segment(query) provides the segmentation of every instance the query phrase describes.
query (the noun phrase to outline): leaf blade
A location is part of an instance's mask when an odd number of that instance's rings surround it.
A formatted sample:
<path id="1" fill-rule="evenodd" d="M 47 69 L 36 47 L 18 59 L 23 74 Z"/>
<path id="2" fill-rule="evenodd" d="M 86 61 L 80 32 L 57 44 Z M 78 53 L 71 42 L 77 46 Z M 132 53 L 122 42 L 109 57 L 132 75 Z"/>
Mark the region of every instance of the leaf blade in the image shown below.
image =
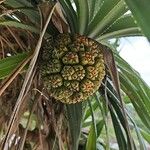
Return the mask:
<path id="1" fill-rule="evenodd" d="M 4 59 L 0 60 L 0 79 L 3 79 L 4 78 L 12 72 L 19 63 L 25 59 L 28 55 L 28 53 L 24 53 L 22 54 L 18 54 L 14 56 L 8 57 Z"/>
<path id="2" fill-rule="evenodd" d="M 125 0 L 125 1 L 127 4 L 129 8 L 133 14 L 135 18 L 137 21 L 137 22 L 141 28 L 143 32 L 147 37 L 150 42 L 150 18 L 149 16 L 150 12 L 149 6 L 150 2 L 149 0 Z"/>
<path id="3" fill-rule="evenodd" d="M 69 125 L 70 130 L 72 139 L 72 150 L 76 150 L 78 149 L 79 139 L 80 134 L 81 130 L 82 113 L 82 103 L 77 103 L 79 104 L 72 104 L 66 105 L 67 109 L 67 113 L 68 117 Z"/>
<path id="4" fill-rule="evenodd" d="M 78 20 L 79 32 L 82 36 L 82 34 L 87 34 L 85 33 L 89 20 L 89 9 L 87 0 L 78 0 L 79 7 L 78 12 Z"/>
<path id="5" fill-rule="evenodd" d="M 120 17 L 124 14 L 127 10 L 125 3 L 121 0 L 120 1 L 116 0 L 115 1 L 111 1 L 111 4 L 110 1 L 107 1 L 106 2 L 108 2 L 108 7 L 109 6 L 110 6 L 110 8 L 108 8 L 108 9 L 103 15 L 100 19 L 98 19 L 102 12 L 101 13 L 101 9 L 90 24 L 89 27 L 88 31 L 88 36 L 92 38 L 95 37 L 93 38 L 97 37 L 105 32 L 105 30 L 106 30 Z M 103 7 L 105 8 L 105 3 L 104 1 L 104 3 Z M 112 6 L 111 6 L 110 5 L 112 4 Z M 105 11 L 105 9 L 103 10 Z"/>
<path id="6" fill-rule="evenodd" d="M 0 25 L 4 26 L 8 26 L 12 27 L 19 28 L 26 30 L 28 30 L 32 32 L 40 34 L 38 33 L 40 33 L 40 29 L 36 28 L 36 27 L 21 23 L 21 22 L 14 21 L 10 21 L 6 20 L 8 21 L 3 21 L 1 22 L 0 20 Z"/>

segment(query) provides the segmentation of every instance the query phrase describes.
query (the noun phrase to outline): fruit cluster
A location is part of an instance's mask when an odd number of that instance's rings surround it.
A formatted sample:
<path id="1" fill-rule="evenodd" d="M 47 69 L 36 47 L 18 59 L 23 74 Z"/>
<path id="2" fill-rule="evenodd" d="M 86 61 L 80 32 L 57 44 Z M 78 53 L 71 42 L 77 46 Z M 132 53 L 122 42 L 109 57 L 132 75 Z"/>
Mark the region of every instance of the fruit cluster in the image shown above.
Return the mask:
<path id="1" fill-rule="evenodd" d="M 43 47 L 42 51 L 41 60 L 41 68 L 40 70 L 43 81 L 44 87 L 48 90 L 49 94 L 57 100 L 59 100 L 64 103 L 74 103 L 84 101 L 98 89 L 105 74 L 105 69 L 103 56 L 102 51 L 102 45 L 93 40 L 88 38 L 84 36 L 76 35 L 72 36 L 69 34 L 59 34 L 56 38 L 50 39 L 47 42 Z"/>

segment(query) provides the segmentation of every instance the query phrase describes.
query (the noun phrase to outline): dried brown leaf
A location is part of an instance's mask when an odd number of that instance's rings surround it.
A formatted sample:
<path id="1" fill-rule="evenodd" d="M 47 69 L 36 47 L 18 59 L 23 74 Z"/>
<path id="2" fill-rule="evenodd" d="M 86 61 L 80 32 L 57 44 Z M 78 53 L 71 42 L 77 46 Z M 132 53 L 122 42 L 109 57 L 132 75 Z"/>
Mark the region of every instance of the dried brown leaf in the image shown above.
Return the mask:
<path id="1" fill-rule="evenodd" d="M 44 26 L 46 23 L 47 19 L 49 15 L 52 10 L 53 6 L 52 4 L 48 2 L 43 2 L 45 3 L 40 4 L 38 7 L 40 13 L 41 19 L 41 30 L 43 30 Z"/>
<path id="2" fill-rule="evenodd" d="M 18 118 L 19 114 L 18 114 L 20 110 L 21 106 L 24 101 L 23 101 L 31 85 L 33 78 L 33 73 L 34 75 L 33 71 L 34 71 L 37 60 L 41 46 L 43 38 L 45 33 L 50 20 L 54 10 L 56 6 L 56 4 L 51 10 L 46 20 L 46 22 L 41 33 L 38 41 L 34 52 L 33 57 L 29 66 L 29 68 L 26 74 L 23 85 L 18 98 L 14 109 L 11 117 L 9 122 L 8 129 L 5 136 L 4 141 L 2 144 L 2 149 L 3 149 L 8 145 L 10 138 L 13 133 L 14 129 L 16 125 L 16 118 Z"/>
<path id="3" fill-rule="evenodd" d="M 68 33 L 69 31 L 69 27 L 65 18 L 63 15 L 63 13 L 61 9 L 60 4 L 58 5 L 57 6 L 52 17 L 52 21 L 53 23 L 60 33 Z"/>

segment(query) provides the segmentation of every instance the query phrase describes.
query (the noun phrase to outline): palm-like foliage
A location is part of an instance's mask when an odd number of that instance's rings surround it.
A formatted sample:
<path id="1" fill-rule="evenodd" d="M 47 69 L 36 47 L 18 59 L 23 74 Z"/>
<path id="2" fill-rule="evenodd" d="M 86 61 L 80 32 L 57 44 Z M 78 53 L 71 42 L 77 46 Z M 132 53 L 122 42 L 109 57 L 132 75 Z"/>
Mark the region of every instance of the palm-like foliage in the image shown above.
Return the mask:
<path id="1" fill-rule="evenodd" d="M 106 149 L 110 149 L 109 142 L 108 123 L 107 119 L 110 114 L 119 147 L 121 150 L 132 149 L 138 149 L 132 137 L 130 130 L 130 125 L 134 128 L 141 149 L 146 149 L 141 134 L 140 129 L 136 125 L 126 109 L 122 100 L 121 95 L 125 95 L 133 105 L 139 116 L 148 130 L 150 127 L 150 90 L 147 84 L 143 81 L 138 73 L 124 60 L 118 54 L 115 46 L 109 43 L 109 39 L 129 36 L 142 35 L 141 29 L 137 24 L 132 14 L 127 13 L 131 5 L 131 11 L 134 4 L 127 6 L 124 0 L 119 0 L 59 0 L 60 5 L 52 3 L 43 3 L 39 5 L 39 7 L 36 6 L 28 0 L 21 1 L 17 0 L 6 0 L 1 5 L 1 10 L 2 12 L 0 21 L 1 29 L 2 60 L 0 62 L 0 78 L 6 80 L 2 81 L 0 94 L 3 94 L 1 101 L 4 103 L 9 95 L 5 94 L 9 89 L 12 93 L 15 85 L 19 86 L 14 91 L 22 89 L 20 93 L 16 93 L 14 100 L 19 95 L 17 102 L 12 99 L 10 103 L 12 109 L 14 109 L 12 116 L 9 121 L 8 127 L 5 131 L 5 136 L 1 145 L 6 148 L 12 134 L 19 130 L 24 132 L 19 136 L 23 136 L 18 148 L 23 149 L 23 144 L 28 142 L 30 138 L 29 133 L 32 132 L 31 136 L 38 136 L 37 130 L 38 128 L 40 140 L 39 148 L 43 149 L 41 145 L 49 143 L 51 148 L 58 149 L 65 149 L 65 147 L 72 149 L 77 149 L 80 141 L 86 149 L 93 150 L 103 145 Z M 39 95 L 43 92 L 40 86 L 38 73 L 36 73 L 38 61 L 37 60 L 42 41 L 51 35 L 57 34 L 59 32 L 70 32 L 72 35 L 76 33 L 87 36 L 97 41 L 110 47 L 110 49 L 106 48 L 104 52 L 106 67 L 107 65 L 107 75 L 101 87 L 93 96 L 89 98 L 88 102 L 71 105 L 63 105 L 52 101 L 47 101 L 47 97 Z M 15 119 L 19 120 L 25 111 L 30 111 L 29 120 L 34 120 L 37 124 L 34 126 L 32 131 L 28 131 L 29 125 L 28 123 L 26 129 L 18 127 L 20 121 L 15 122 Z M 104 128 L 106 132 L 107 138 L 106 142 L 100 143 L 99 138 L 101 134 L 102 128 Z M 71 144 L 66 142 L 70 142 L 67 138 L 68 137 L 67 128 L 67 122 L 61 120 L 65 115 L 67 118 L 71 136 Z M 50 18 L 52 18 L 47 28 L 47 30 L 44 39 L 42 35 L 44 32 L 44 27 Z M 22 88 L 18 82 L 23 82 L 24 74 L 23 70 L 27 70 L 26 76 Z M 119 87 L 117 75 L 117 68 L 119 71 L 120 82 L 121 88 Z M 150 30 L 145 27 L 143 31 L 147 33 Z M 8 53 L 15 56 L 5 58 Z M 134 10 L 135 17 L 138 21 L 137 13 Z M 41 133 L 42 131 L 46 132 L 46 137 Z M 138 23 L 143 27 L 143 21 Z M 43 125 L 44 129 L 43 131 L 39 125 Z M 35 113 L 38 119 L 37 121 L 34 117 Z M 43 113 L 39 113 L 39 109 L 43 111 Z M 47 142 L 48 136 L 51 141 Z M 28 65 L 30 59 L 32 59 L 29 66 Z M 27 93 L 31 96 L 33 97 L 27 97 Z M 137 12 L 139 12 L 140 7 L 138 7 Z M 41 24 L 40 19 L 42 19 L 42 29 Z M 12 113 L 10 110 L 7 115 Z M 53 115 L 46 114 L 51 112 Z M 7 119 L 1 118 L 7 122 Z M 53 128 L 50 131 L 49 126 Z M 33 143 L 38 142 L 33 140 Z M 130 2 L 127 0 L 127 4 Z M 143 135 L 147 136 L 142 132 Z M 38 41 L 39 34 L 40 36 Z"/>

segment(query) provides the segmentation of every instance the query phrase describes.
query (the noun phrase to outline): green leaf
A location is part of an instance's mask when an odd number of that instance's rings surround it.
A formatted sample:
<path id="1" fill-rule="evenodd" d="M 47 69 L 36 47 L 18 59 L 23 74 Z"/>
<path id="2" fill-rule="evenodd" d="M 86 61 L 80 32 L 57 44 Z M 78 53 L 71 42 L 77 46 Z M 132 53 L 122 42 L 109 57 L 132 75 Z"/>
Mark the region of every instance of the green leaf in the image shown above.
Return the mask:
<path id="1" fill-rule="evenodd" d="M 88 30 L 88 37 L 89 35 L 92 39 L 94 36 L 94 38 L 102 34 L 103 34 L 103 32 L 109 28 L 114 22 L 124 14 L 127 10 L 126 6 L 123 0 L 116 0 L 112 1 L 108 0 L 105 0 L 104 3 L 101 8 L 95 16 L 93 20 L 90 24 Z"/>
<path id="2" fill-rule="evenodd" d="M 149 143 L 150 143 L 150 133 L 145 131 L 141 129 L 140 130 L 140 131 L 145 140 Z"/>
<path id="3" fill-rule="evenodd" d="M 94 112 L 91 104 L 91 100 L 89 98 L 88 102 L 91 112 L 92 119 L 92 123 L 88 137 L 86 145 L 86 150 L 96 150 L 97 135 L 96 121 L 94 116 Z"/>
<path id="4" fill-rule="evenodd" d="M 115 114 L 113 109 L 111 108 L 110 107 L 110 112 L 112 119 L 113 124 L 116 135 L 117 140 L 118 142 L 119 148 L 122 150 L 126 150 L 127 149 L 127 145 L 123 132 L 119 122 L 118 121 L 117 116 Z"/>
<path id="5" fill-rule="evenodd" d="M 114 38 L 128 37 L 131 36 L 140 36 L 141 34 L 141 32 L 140 32 L 138 27 L 132 27 L 134 28 L 130 27 L 132 28 L 123 29 L 116 31 L 104 34 L 100 36 L 96 39 L 97 41 L 102 42 L 102 40 L 106 40 Z"/>
<path id="6" fill-rule="evenodd" d="M 36 28 L 36 27 L 21 23 L 22 22 L 12 21 L 0 21 L 0 25 L 13 27 L 20 28 L 26 30 L 28 30 L 35 33 L 40 33 L 40 29 Z"/>
<path id="7" fill-rule="evenodd" d="M 19 8 L 19 7 L 22 9 L 18 10 L 23 13 L 27 16 L 28 16 L 28 17 L 32 22 L 38 24 L 36 23 L 40 24 L 40 17 L 38 11 L 36 11 L 36 7 L 35 9 L 31 4 L 31 3 L 26 0 L 21 1 L 19 0 L 7 0 L 3 3 L 10 6 L 13 8 Z M 31 9 L 26 9 L 28 8 L 33 8 Z M 25 9 L 22 8 L 23 6 L 24 8 Z"/>
<path id="8" fill-rule="evenodd" d="M 116 38 L 120 37 L 129 36 L 142 35 L 142 34 L 140 29 L 134 21 L 134 20 L 132 15 L 125 15 L 123 16 L 117 20 L 113 25 L 112 23 L 112 26 L 106 30 L 105 31 L 102 35 L 97 38 L 98 41 L 100 41 L 104 39 Z"/>
<path id="9" fill-rule="evenodd" d="M 127 78 L 122 74 L 120 74 L 121 88 L 122 86 L 123 91 L 127 94 L 131 101 L 135 109 L 143 123 L 149 128 L 150 128 L 150 119 L 149 112 L 147 110 L 146 106 L 143 101 L 143 100 L 140 96 L 138 92 L 134 86 L 128 78 Z"/>
<path id="10" fill-rule="evenodd" d="M 78 10 L 77 8 L 78 12 L 78 20 L 79 32 L 82 36 L 84 34 L 85 35 L 86 34 L 86 30 L 89 20 L 89 11 L 88 4 L 87 0 L 78 0 L 79 8 Z"/>
<path id="11" fill-rule="evenodd" d="M 139 116 L 145 125 L 149 128 L 150 128 L 150 98 L 149 100 L 150 94 L 150 89 L 148 85 L 143 81 L 138 73 L 124 60 L 116 53 L 115 52 L 115 56 L 118 68 L 120 69 L 119 73 L 120 75 L 121 87 L 126 94 L 127 94 L 131 101 Z"/>
<path id="12" fill-rule="evenodd" d="M 105 124 L 103 119 L 101 120 L 96 124 L 97 132 L 97 137 L 99 137 L 103 128 L 104 124 Z"/>
<path id="13" fill-rule="evenodd" d="M 22 1 L 18 0 L 8 0 L 3 2 L 6 3 L 4 4 L 11 5 L 13 7 L 22 7 L 26 6 L 27 7 L 32 7 L 31 3 L 26 0 Z"/>
<path id="14" fill-rule="evenodd" d="M 127 121 L 125 117 L 122 109 L 125 109 L 123 108 L 122 108 L 120 102 L 114 94 L 113 92 L 114 90 L 110 82 L 107 86 L 108 96 L 109 102 L 111 105 L 110 110 L 111 112 L 112 107 L 111 109 L 112 105 L 114 109 L 118 118 L 118 119 L 122 126 L 126 134 L 127 140 L 128 145 L 127 143 L 128 150 L 129 149 L 133 149 L 134 147 L 134 142 L 131 136 L 130 135 L 129 131 L 128 133 L 128 129 L 129 123 L 125 121 Z M 118 136 L 117 134 L 116 136 Z"/>
<path id="15" fill-rule="evenodd" d="M 116 96 L 115 96 L 111 90 L 112 86 L 111 89 L 108 85 L 108 87 L 106 87 L 110 89 L 107 89 L 108 94 L 109 101 L 111 104 L 111 105 L 109 104 L 110 107 L 112 105 L 115 111 L 116 111 L 116 115 L 118 116 L 118 120 L 122 125 L 122 126 L 125 130 L 126 131 L 126 123 L 124 121 L 124 116 L 122 115 L 122 111 L 120 106 L 119 101 Z M 136 132 L 139 144 L 141 150 L 146 150 L 145 148 L 145 144 L 142 138 L 138 128 L 133 120 L 129 114 L 128 115 L 128 116 L 132 123 Z M 127 138 L 128 140 L 128 143 L 127 145 L 128 147 L 130 142 L 129 141 L 131 139 Z M 126 136 L 128 137 L 127 132 L 126 132 Z M 112 107 L 109 108 L 112 109 Z M 117 134 L 116 136 L 118 136 Z"/>
<path id="16" fill-rule="evenodd" d="M 113 105 L 113 101 L 111 100 L 111 101 L 109 100 L 111 104 L 112 104 L 123 127 L 126 132 L 128 143 L 128 147 L 132 149 L 133 147 L 133 141 L 131 135 L 131 133 L 129 129 L 129 125 L 127 119 L 124 106 L 122 97 L 121 96 L 120 86 L 119 82 L 118 73 L 116 65 L 113 54 L 112 54 L 111 50 L 106 47 L 104 53 L 104 57 L 107 67 L 108 67 L 111 78 L 114 85 L 114 86 L 113 88 L 109 82 L 108 78 L 106 76 L 106 86 L 111 88 L 112 89 L 112 93 L 117 93 L 117 96 L 120 102 L 121 103 L 119 103 L 121 107 L 116 106 L 118 105 Z M 109 96 L 110 100 L 112 98 Z M 107 96 L 106 97 L 107 99 Z"/>
<path id="17" fill-rule="evenodd" d="M 130 14 L 126 15 L 124 15 L 120 18 L 113 24 L 112 25 L 112 26 L 105 31 L 104 34 L 107 33 L 120 30 L 125 29 L 136 27 L 138 27 L 136 23 L 135 24 L 134 19 L 132 15 Z"/>
<path id="18" fill-rule="evenodd" d="M 147 37 L 149 40 L 150 42 L 150 15 L 149 17 L 150 11 L 150 1 L 148 0 L 125 0 L 125 1 L 127 4 L 129 8 L 133 14 L 135 18 L 137 21 L 137 22 L 141 28 L 143 32 Z"/>
<path id="19" fill-rule="evenodd" d="M 60 3 L 62 6 L 65 13 L 64 15 L 65 15 L 70 27 L 72 33 L 77 33 L 78 29 L 77 24 L 77 15 L 75 11 L 70 2 L 70 1 L 61 0 Z"/>
<path id="20" fill-rule="evenodd" d="M 108 102 L 106 102 L 107 100 L 103 98 L 105 97 L 100 96 L 100 94 L 98 91 L 95 95 L 97 103 L 101 112 L 103 119 L 101 120 L 100 121 L 97 125 L 97 137 L 99 137 L 102 129 L 104 125 L 105 129 L 106 135 L 106 149 L 107 149 L 109 150 L 110 148 L 109 136 L 108 129 L 108 125 L 109 127 L 108 122 L 108 105 L 106 103 Z"/>
<path id="21" fill-rule="evenodd" d="M 146 150 L 146 147 L 145 142 L 141 134 L 140 130 L 137 126 L 135 122 L 134 122 L 132 118 L 130 118 L 130 119 L 133 124 L 135 131 L 137 135 L 138 140 L 139 142 L 140 150 Z"/>
<path id="22" fill-rule="evenodd" d="M 67 109 L 67 113 L 69 125 L 70 130 L 71 134 L 72 142 L 72 148 L 70 149 L 74 150 L 78 150 L 79 139 L 81 130 L 82 113 L 82 103 L 78 103 L 76 104 L 72 104 L 66 105 Z"/>
<path id="23" fill-rule="evenodd" d="M 86 150 L 96 150 L 96 141 L 97 139 L 95 131 L 95 126 L 94 128 L 93 123 L 90 128 L 90 129 L 87 141 L 86 146 Z"/>
<path id="24" fill-rule="evenodd" d="M 94 16 L 94 13 L 95 7 L 97 3 L 97 1 L 95 0 L 88 0 L 89 12 L 89 20 L 92 20 Z"/>
<path id="25" fill-rule="evenodd" d="M 91 112 L 90 107 L 86 112 L 84 118 L 84 120 L 89 119 L 87 118 L 91 116 Z M 94 112 L 96 110 L 98 106 L 96 102 L 92 104 L 92 108 Z"/>
<path id="26" fill-rule="evenodd" d="M 0 61 L 0 79 L 3 79 L 4 78 L 12 72 L 16 67 L 17 65 L 18 67 L 18 64 L 24 60 L 28 55 L 28 53 L 24 53 L 22 54 L 18 54 L 14 56 L 8 57 L 1 60 Z"/>

